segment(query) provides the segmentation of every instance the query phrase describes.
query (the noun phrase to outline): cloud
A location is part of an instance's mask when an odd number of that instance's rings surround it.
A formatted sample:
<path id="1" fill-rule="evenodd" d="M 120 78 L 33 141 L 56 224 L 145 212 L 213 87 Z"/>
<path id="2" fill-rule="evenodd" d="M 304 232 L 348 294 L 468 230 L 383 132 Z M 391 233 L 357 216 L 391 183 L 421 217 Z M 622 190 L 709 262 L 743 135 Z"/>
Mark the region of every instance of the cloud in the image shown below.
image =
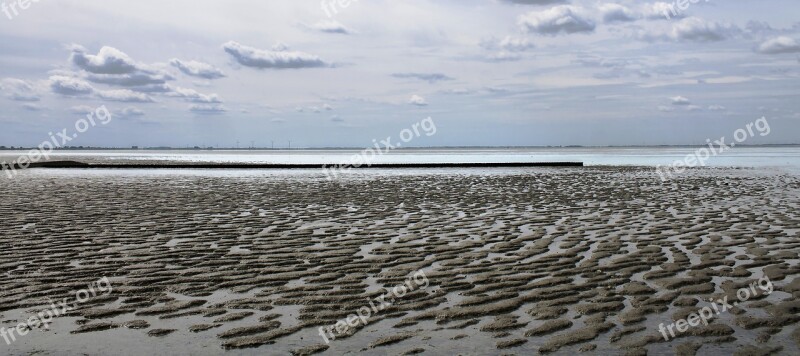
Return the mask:
<path id="1" fill-rule="evenodd" d="M 332 122 L 344 122 L 345 120 L 338 116 L 339 115 L 335 115 L 330 118 Z"/>
<path id="2" fill-rule="evenodd" d="M 710 105 L 708 108 L 708 110 L 713 111 L 725 111 L 726 109 L 726 107 L 719 105 Z"/>
<path id="3" fill-rule="evenodd" d="M 209 64 L 193 60 L 189 61 L 182 61 L 174 57 L 170 62 L 171 65 L 177 68 L 186 75 L 207 79 L 218 79 L 226 76 L 221 70 Z"/>
<path id="4" fill-rule="evenodd" d="M 144 116 L 145 114 L 143 111 L 135 107 L 126 107 L 119 112 L 120 116 L 127 118 Z"/>
<path id="5" fill-rule="evenodd" d="M 168 73 L 163 72 L 159 73 L 148 73 L 140 71 L 129 74 L 90 74 L 85 78 L 91 82 L 115 86 L 132 87 L 140 86 L 157 85 L 163 84 L 167 81 L 176 79 Z"/>
<path id="6" fill-rule="evenodd" d="M 453 80 L 453 78 L 441 73 L 395 73 L 391 75 L 396 78 L 409 79 L 416 79 L 426 81 L 430 83 L 434 83 L 440 81 L 444 81 Z"/>
<path id="7" fill-rule="evenodd" d="M 27 110 L 28 111 L 40 111 L 44 109 L 41 105 L 33 103 L 26 103 L 22 105 L 23 109 Z"/>
<path id="8" fill-rule="evenodd" d="M 676 96 L 669 99 L 673 100 L 672 101 L 672 105 L 685 106 L 691 105 L 691 101 L 687 98 L 682 96 Z"/>
<path id="9" fill-rule="evenodd" d="M 79 45 L 72 45 L 71 49 L 70 62 L 87 73 L 83 76 L 90 82 L 126 88 L 142 92 L 165 92 L 165 82 L 175 80 L 174 76 L 168 72 L 154 67 L 138 63 L 125 53 L 115 48 L 107 46 L 102 47 L 97 55 L 87 54 L 87 50 Z"/>
<path id="10" fill-rule="evenodd" d="M 696 17 L 692 17 L 679 21 L 673 28 L 671 36 L 674 40 L 686 40 L 698 42 L 707 42 L 720 41 L 732 36 L 736 30 L 734 27 L 725 25 L 712 21 L 707 21 Z"/>
<path id="11" fill-rule="evenodd" d="M 564 3 L 567 1 L 565 0 L 501 0 L 501 2 L 518 4 L 529 5 L 548 5 Z"/>
<path id="12" fill-rule="evenodd" d="M 333 110 L 333 107 L 330 105 L 326 103 L 327 104 L 323 104 L 323 108 L 327 111 L 329 111 Z"/>
<path id="13" fill-rule="evenodd" d="M 174 89 L 170 85 L 166 84 L 154 84 L 150 85 L 146 85 L 142 86 L 130 87 L 131 90 L 139 92 L 150 93 L 165 93 L 172 92 Z"/>
<path id="14" fill-rule="evenodd" d="M 519 53 L 515 52 L 512 52 L 502 51 L 500 52 L 491 54 L 487 56 L 487 59 L 491 61 L 515 61 L 521 59 L 522 57 Z"/>
<path id="15" fill-rule="evenodd" d="M 651 42 L 659 40 L 681 42 L 697 42 L 702 43 L 722 41 L 732 37 L 741 32 L 739 28 L 733 25 L 724 24 L 695 17 L 690 17 L 682 20 L 673 25 L 670 31 L 666 32 L 656 32 L 656 31 L 641 33 L 639 39 Z"/>
<path id="16" fill-rule="evenodd" d="M 294 51 L 290 51 L 283 45 L 277 46 L 270 50 L 264 50 L 242 45 L 233 41 L 231 41 L 223 45 L 223 49 L 232 56 L 241 65 L 248 67 L 263 69 L 269 68 L 278 69 L 291 69 L 323 67 L 328 65 L 317 56 L 301 52 Z"/>
<path id="17" fill-rule="evenodd" d="M 78 45 L 73 45 L 70 61 L 78 67 L 91 73 L 100 74 L 127 74 L 135 72 L 138 68 L 136 63 L 126 54 L 112 47 L 105 46 L 101 48 L 97 55 L 86 54 L 87 50 L 83 47 Z"/>
<path id="18" fill-rule="evenodd" d="M 183 98 L 187 99 L 189 101 L 197 103 L 222 103 L 222 101 L 217 94 L 212 94 L 208 95 L 200 93 L 195 90 L 186 88 L 177 87 L 173 91 L 166 94 L 167 96 Z"/>
<path id="19" fill-rule="evenodd" d="M 198 114 L 206 114 L 210 115 L 217 114 L 221 114 L 227 112 L 227 109 L 223 105 L 213 104 L 198 104 L 189 106 L 189 111 Z"/>
<path id="20" fill-rule="evenodd" d="M 428 104 L 424 98 L 418 95 L 412 95 L 412 96 L 409 101 L 409 104 L 419 106 L 427 106 Z"/>
<path id="21" fill-rule="evenodd" d="M 143 103 L 154 102 L 154 100 L 146 94 L 126 89 L 119 89 L 115 90 L 97 91 L 96 93 L 97 97 L 102 99 L 111 101 L 128 102 L 139 102 Z"/>
<path id="22" fill-rule="evenodd" d="M 800 52 L 800 44 L 796 43 L 798 42 L 792 38 L 784 36 L 774 38 L 770 39 L 760 44 L 757 49 L 757 52 L 764 54 L 779 54 L 796 53 Z"/>
<path id="23" fill-rule="evenodd" d="M 32 84 L 24 80 L 12 78 L 4 78 L 0 83 L 0 88 L 5 94 L 7 98 L 15 101 L 34 102 L 40 100 L 40 96 Z"/>
<path id="24" fill-rule="evenodd" d="M 657 109 L 659 111 L 666 112 L 670 112 L 674 111 L 674 108 L 661 105 L 663 106 L 658 106 Z"/>
<path id="25" fill-rule="evenodd" d="M 55 93 L 67 96 L 75 96 L 86 95 L 94 92 L 94 88 L 87 82 L 81 79 L 70 77 L 57 75 L 49 78 L 50 89 Z"/>
<path id="26" fill-rule="evenodd" d="M 608 4 L 604 4 L 599 7 L 604 23 L 625 22 L 630 22 L 635 21 L 639 19 L 639 15 L 632 10 L 622 5 L 610 3 Z"/>
<path id="27" fill-rule="evenodd" d="M 491 38 L 487 40 L 484 40 L 479 44 L 483 47 L 490 50 L 501 50 L 513 52 L 520 52 L 535 48 L 534 44 L 526 38 L 520 38 L 509 36 L 507 36 L 501 40 L 495 38 Z"/>
<path id="28" fill-rule="evenodd" d="M 336 21 L 332 20 L 325 20 L 316 23 L 309 27 L 315 30 L 326 33 L 339 34 L 351 34 L 354 32 L 342 24 Z"/>
<path id="29" fill-rule="evenodd" d="M 547 35 L 571 34 L 576 33 L 593 32 L 596 26 L 593 20 L 584 14 L 584 10 L 580 7 L 569 5 L 559 5 L 551 8 L 547 10 L 531 12 L 520 17 L 518 22 L 526 31 Z"/>
<path id="30" fill-rule="evenodd" d="M 70 108 L 70 112 L 74 114 L 87 114 L 95 112 L 95 108 L 85 105 L 77 105 L 79 106 L 74 106 Z"/>

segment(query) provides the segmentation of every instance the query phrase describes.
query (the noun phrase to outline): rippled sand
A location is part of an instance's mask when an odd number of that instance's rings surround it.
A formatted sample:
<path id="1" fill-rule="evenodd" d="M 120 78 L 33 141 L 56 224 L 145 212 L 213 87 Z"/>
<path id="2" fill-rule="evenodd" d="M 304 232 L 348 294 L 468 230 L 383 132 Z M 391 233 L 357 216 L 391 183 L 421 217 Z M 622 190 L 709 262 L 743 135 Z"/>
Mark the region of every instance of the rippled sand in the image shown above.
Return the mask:
<path id="1" fill-rule="evenodd" d="M 800 268 L 798 264 L 800 181 L 796 176 L 749 170 L 698 170 L 662 185 L 653 171 L 642 168 L 585 168 L 452 171 L 369 171 L 329 183 L 321 172 L 254 173 L 94 171 L 29 171 L 12 181 L 2 181 L 3 199 L 0 203 L 0 325 L 9 328 L 104 276 L 112 282 L 113 293 L 93 298 L 54 322 L 49 330 L 35 329 L 9 346 L 0 338 L 0 353 L 161 355 L 242 354 L 461 354 L 682 354 L 800 354 Z M 748 301 L 667 343 L 657 329 L 725 295 L 733 296 L 739 288 L 767 275 L 774 284 L 774 293 Z M 353 329 L 326 345 L 317 328 L 332 325 L 366 305 L 386 287 L 395 287 L 419 269 L 425 272 L 430 285 L 397 299 L 394 305 L 375 315 L 367 326 Z"/>

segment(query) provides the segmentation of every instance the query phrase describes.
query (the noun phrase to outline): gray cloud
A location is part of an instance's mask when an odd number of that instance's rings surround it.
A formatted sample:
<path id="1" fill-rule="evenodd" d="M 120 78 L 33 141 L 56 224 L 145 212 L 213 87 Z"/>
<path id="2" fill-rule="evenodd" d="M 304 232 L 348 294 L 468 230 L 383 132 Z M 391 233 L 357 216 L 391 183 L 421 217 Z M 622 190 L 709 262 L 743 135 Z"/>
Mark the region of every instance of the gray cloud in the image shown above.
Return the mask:
<path id="1" fill-rule="evenodd" d="M 163 72 L 161 73 L 148 73 L 140 71 L 130 74 L 95 74 L 91 73 L 85 77 L 91 82 L 115 86 L 132 87 L 139 86 L 160 85 L 175 79 L 171 74 Z"/>
<path id="2" fill-rule="evenodd" d="M 599 9 L 601 12 L 604 23 L 625 22 L 630 22 L 635 21 L 639 19 L 639 15 L 635 12 L 627 7 L 619 4 L 608 3 L 600 6 Z"/>
<path id="3" fill-rule="evenodd" d="M 218 79 L 226 76 L 221 70 L 209 64 L 193 60 L 189 61 L 182 61 L 179 59 L 175 58 L 170 61 L 171 65 L 177 68 L 186 75 L 207 79 Z"/>
<path id="4" fill-rule="evenodd" d="M 448 81 L 454 79 L 442 73 L 395 73 L 391 75 L 396 78 L 407 79 L 416 79 L 426 81 L 430 83 L 434 83 L 440 81 Z"/>
<path id="5" fill-rule="evenodd" d="M 44 109 L 41 105 L 33 103 L 26 103 L 22 105 L 23 109 L 27 110 L 28 111 L 40 111 Z"/>
<path id="6" fill-rule="evenodd" d="M 293 51 L 288 51 L 285 46 L 279 45 L 271 50 L 264 50 L 242 45 L 234 41 L 230 41 L 223 45 L 223 49 L 232 56 L 241 65 L 248 67 L 263 69 L 271 68 L 274 69 L 292 69 L 322 67 L 328 65 L 317 56 L 301 52 Z"/>
<path id="7" fill-rule="evenodd" d="M 198 114 L 209 114 L 207 115 L 221 114 L 227 112 L 227 109 L 223 105 L 213 104 L 198 104 L 194 105 L 189 105 L 189 111 Z"/>
<path id="8" fill-rule="evenodd" d="M 332 20 L 326 20 L 315 23 L 309 27 L 315 30 L 326 33 L 341 34 L 351 34 L 354 32 L 342 24 L 336 21 Z"/>
<path id="9" fill-rule="evenodd" d="M 92 86 L 84 80 L 72 77 L 62 76 L 57 75 L 49 78 L 50 89 L 55 93 L 67 96 L 77 96 L 90 94 L 95 91 Z"/>

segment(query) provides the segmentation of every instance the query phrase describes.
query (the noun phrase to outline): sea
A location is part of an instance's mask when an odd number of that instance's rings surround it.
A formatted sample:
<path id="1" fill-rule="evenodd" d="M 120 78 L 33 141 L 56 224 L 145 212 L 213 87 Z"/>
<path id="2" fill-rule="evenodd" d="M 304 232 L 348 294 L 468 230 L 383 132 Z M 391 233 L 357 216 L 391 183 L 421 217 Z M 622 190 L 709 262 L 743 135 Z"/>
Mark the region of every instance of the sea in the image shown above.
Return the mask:
<path id="1" fill-rule="evenodd" d="M 307 164 L 333 164 L 345 163 L 358 156 L 363 156 L 371 163 L 482 163 L 537 162 L 582 162 L 587 166 L 648 166 L 669 165 L 677 161 L 683 161 L 688 155 L 705 154 L 697 151 L 705 147 L 672 147 L 584 147 L 510 148 L 435 148 L 399 149 L 379 154 L 358 149 L 326 149 L 254 150 L 223 149 L 215 150 L 161 150 L 141 149 L 119 150 L 61 150 L 50 153 L 50 160 L 69 160 L 90 163 L 207 163 Z M 739 146 L 710 156 L 704 165 L 712 167 L 774 168 L 783 171 L 800 174 L 800 145 L 787 146 Z M 2 150 L 0 154 L 0 162 L 10 163 L 22 155 L 26 155 L 28 151 Z"/>

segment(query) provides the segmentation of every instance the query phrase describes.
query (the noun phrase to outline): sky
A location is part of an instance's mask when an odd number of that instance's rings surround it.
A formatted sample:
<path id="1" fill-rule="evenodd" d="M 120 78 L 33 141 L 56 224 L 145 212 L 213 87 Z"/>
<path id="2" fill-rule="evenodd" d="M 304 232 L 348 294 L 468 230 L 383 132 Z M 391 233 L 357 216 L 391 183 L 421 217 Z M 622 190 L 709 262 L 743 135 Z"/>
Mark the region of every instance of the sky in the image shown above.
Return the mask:
<path id="1" fill-rule="evenodd" d="M 33 147 L 65 129 L 73 133 L 76 123 L 105 105 L 113 119 L 76 134 L 70 145 L 113 147 L 150 146 L 277 147 L 362 147 L 367 147 L 429 117 L 436 123 L 436 134 L 416 139 L 410 146 L 447 146 L 674 145 L 697 144 L 727 136 L 764 116 L 770 125 L 770 135 L 753 137 L 749 144 L 800 143 L 800 4 L 795 0 L 700 0 L 668 2 L 615 0 L 323 0 L 137 0 L 0 0 L 0 145 Z"/>

